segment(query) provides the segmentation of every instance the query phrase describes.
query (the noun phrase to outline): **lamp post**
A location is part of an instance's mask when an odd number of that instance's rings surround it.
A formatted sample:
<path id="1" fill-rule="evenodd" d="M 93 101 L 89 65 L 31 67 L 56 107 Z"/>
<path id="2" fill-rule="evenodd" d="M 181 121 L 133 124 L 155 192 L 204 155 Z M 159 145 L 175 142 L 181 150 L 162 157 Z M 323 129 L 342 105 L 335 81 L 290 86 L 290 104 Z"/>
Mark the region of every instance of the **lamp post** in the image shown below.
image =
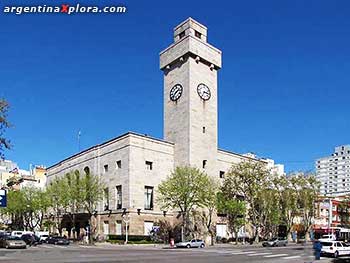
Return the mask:
<path id="1" fill-rule="evenodd" d="M 128 242 L 128 225 L 130 221 L 130 218 L 128 213 L 127 215 L 123 215 L 123 222 L 125 223 L 126 227 L 126 233 L 125 244 L 129 243 Z"/>

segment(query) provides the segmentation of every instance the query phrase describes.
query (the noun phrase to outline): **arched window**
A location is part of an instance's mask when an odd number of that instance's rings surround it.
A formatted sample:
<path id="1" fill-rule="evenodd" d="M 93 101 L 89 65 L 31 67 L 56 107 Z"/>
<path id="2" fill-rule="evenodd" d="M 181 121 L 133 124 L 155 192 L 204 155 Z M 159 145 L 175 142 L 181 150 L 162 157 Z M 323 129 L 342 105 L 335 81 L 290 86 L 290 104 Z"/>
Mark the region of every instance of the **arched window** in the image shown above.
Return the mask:
<path id="1" fill-rule="evenodd" d="M 84 171 L 86 175 L 90 174 L 90 169 L 87 165 L 84 169 Z"/>

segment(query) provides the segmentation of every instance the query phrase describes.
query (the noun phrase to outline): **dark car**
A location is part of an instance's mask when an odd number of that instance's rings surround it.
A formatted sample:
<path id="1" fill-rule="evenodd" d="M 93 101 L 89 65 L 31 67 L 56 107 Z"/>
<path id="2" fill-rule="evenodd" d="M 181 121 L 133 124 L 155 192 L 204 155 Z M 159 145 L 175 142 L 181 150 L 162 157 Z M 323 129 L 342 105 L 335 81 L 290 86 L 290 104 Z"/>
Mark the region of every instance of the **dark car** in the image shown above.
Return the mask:
<path id="1" fill-rule="evenodd" d="M 35 237 L 34 235 L 30 234 L 23 234 L 21 237 L 21 238 L 26 244 L 30 246 L 37 245 L 38 243 L 38 242 Z"/>
<path id="2" fill-rule="evenodd" d="M 262 245 L 265 247 L 271 247 L 286 246 L 288 242 L 286 238 L 280 237 L 276 238 L 272 238 L 268 240 L 263 242 Z"/>
<path id="3" fill-rule="evenodd" d="M 12 236 L 9 235 L 5 236 L 1 236 L 0 241 L 0 247 L 9 248 L 20 248 L 25 249 L 27 246 L 25 242 L 20 238 L 16 236 Z"/>
<path id="4" fill-rule="evenodd" d="M 50 236 L 52 237 L 48 237 L 46 241 L 48 244 L 63 245 L 69 245 L 70 243 L 71 242 L 64 237 L 56 236 Z"/>

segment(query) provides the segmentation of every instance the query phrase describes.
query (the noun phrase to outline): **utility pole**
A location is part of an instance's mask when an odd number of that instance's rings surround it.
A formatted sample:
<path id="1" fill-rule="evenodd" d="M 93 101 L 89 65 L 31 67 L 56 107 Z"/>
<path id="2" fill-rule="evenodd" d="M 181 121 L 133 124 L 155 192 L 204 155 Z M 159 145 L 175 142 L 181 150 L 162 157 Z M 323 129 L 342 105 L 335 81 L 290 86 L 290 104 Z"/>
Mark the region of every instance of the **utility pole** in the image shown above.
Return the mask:
<path id="1" fill-rule="evenodd" d="M 129 215 L 125 215 L 124 217 L 123 215 L 123 220 L 126 225 L 126 235 L 125 244 L 129 243 L 128 242 L 128 224 L 130 221 Z"/>

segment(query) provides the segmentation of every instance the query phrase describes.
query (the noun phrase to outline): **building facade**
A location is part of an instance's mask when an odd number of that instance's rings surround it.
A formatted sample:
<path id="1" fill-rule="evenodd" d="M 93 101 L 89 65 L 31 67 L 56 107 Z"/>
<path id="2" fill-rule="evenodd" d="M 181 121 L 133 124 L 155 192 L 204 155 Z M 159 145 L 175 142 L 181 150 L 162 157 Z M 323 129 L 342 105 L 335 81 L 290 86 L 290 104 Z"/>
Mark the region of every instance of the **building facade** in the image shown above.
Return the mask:
<path id="1" fill-rule="evenodd" d="M 211 45 L 207 41 L 207 28 L 191 18 L 189 18 L 174 29 L 174 42 L 167 48 L 160 53 L 160 67 L 164 76 L 164 139 L 159 139 L 130 132 L 98 145 L 92 147 L 57 163 L 47 169 L 48 182 L 73 170 L 88 171 L 99 176 L 106 185 L 104 201 L 99 204 L 96 212 L 97 230 L 98 234 L 104 236 L 111 234 L 124 234 L 125 226 L 124 218 L 128 217 L 129 233 L 133 235 L 147 235 L 157 221 L 166 219 L 171 221 L 178 213 L 171 211 L 162 211 L 156 201 L 158 185 L 178 166 L 183 166 L 187 165 L 201 169 L 211 176 L 220 180 L 233 164 L 246 160 L 260 161 L 269 164 L 266 160 L 218 149 L 217 126 L 218 107 L 217 98 L 218 87 L 217 74 L 221 67 L 221 51 Z M 227 233 L 225 223 L 220 223 L 217 228 L 220 233 Z"/>
<path id="2" fill-rule="evenodd" d="M 340 145 L 342 146 L 337 146 L 331 156 L 321 158 L 316 160 L 315 167 L 316 165 L 316 179 L 321 183 L 320 190 L 321 195 L 328 196 L 340 196 L 345 195 L 350 193 L 350 145 Z"/>

